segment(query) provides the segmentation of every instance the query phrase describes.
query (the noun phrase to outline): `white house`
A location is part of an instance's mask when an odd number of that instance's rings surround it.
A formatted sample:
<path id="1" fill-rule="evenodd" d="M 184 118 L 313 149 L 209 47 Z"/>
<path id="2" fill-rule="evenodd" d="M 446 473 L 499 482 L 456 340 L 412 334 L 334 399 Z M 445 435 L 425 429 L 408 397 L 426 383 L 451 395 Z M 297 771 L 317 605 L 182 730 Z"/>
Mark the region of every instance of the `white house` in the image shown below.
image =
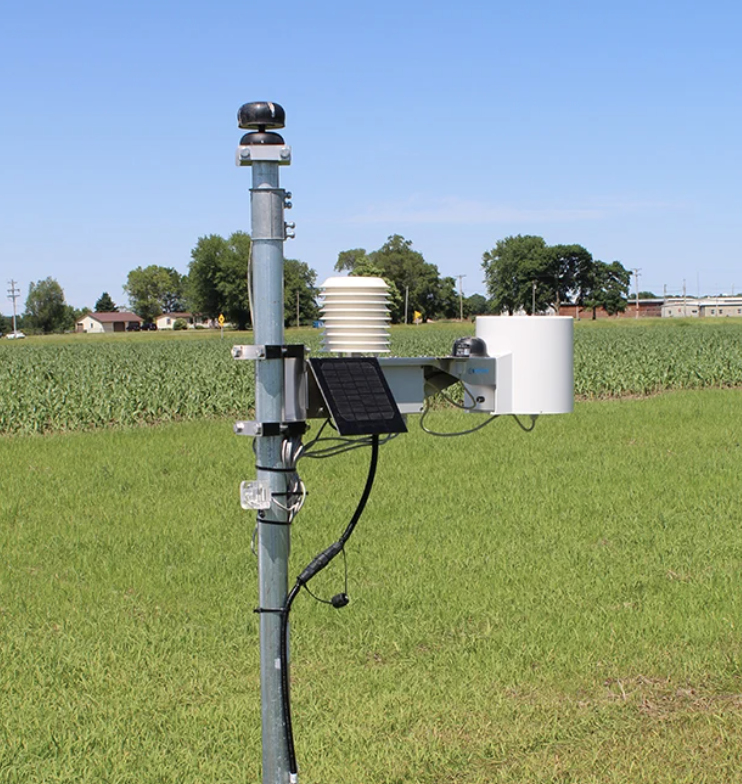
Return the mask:
<path id="1" fill-rule="evenodd" d="M 130 331 L 139 329 L 142 323 L 142 319 L 134 313 L 126 312 L 95 312 L 88 313 L 76 322 L 76 332 L 93 333 L 99 334 Z"/>
<path id="2" fill-rule="evenodd" d="M 196 325 L 203 326 L 212 326 L 202 318 L 194 316 L 194 314 L 189 312 L 171 312 L 162 314 L 154 320 L 158 330 L 162 330 L 173 329 L 175 321 L 179 319 L 185 321 L 188 329 L 193 329 Z"/>

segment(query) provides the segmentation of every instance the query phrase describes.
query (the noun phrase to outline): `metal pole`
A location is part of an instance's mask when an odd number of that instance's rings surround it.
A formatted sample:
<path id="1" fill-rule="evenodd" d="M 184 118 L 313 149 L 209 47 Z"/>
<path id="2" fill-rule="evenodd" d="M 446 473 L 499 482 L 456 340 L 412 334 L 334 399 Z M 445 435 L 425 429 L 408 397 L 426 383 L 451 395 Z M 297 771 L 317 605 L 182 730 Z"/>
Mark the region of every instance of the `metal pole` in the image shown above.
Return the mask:
<path id="1" fill-rule="evenodd" d="M 409 290 L 409 286 L 405 286 L 405 318 L 404 323 L 407 324 L 408 322 L 408 308 Z"/>
<path id="2" fill-rule="evenodd" d="M 286 194 L 279 186 L 279 165 L 290 163 L 290 151 L 279 134 L 266 132 L 266 128 L 283 127 L 283 109 L 276 104 L 261 102 L 244 105 L 239 111 L 240 128 L 258 128 L 258 133 L 248 133 L 242 138 L 239 153 L 241 165 L 252 165 L 251 215 L 254 340 L 256 345 L 283 345 L 283 244 L 286 234 L 283 213 Z M 258 512 L 258 566 L 260 621 L 260 669 L 262 736 L 262 784 L 286 784 L 289 780 L 288 758 L 284 734 L 281 695 L 280 648 L 280 615 L 274 611 L 282 607 L 288 591 L 289 526 L 282 511 L 274 505 Z M 284 406 L 284 376 L 282 359 L 262 359 L 255 364 L 255 406 L 257 423 L 280 423 Z M 284 465 L 282 457 L 283 436 L 257 436 L 256 444 L 257 479 L 269 482 L 272 497 L 285 498 L 286 480 L 283 471 Z"/>

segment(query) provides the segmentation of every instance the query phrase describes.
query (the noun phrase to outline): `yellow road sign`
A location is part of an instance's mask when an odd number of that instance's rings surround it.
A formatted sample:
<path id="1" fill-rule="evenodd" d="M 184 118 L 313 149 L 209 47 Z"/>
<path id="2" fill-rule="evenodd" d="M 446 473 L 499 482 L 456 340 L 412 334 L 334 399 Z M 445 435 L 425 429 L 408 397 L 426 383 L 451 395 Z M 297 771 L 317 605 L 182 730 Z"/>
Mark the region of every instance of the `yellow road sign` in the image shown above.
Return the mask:
<path id="1" fill-rule="evenodd" d="M 218 322 L 220 326 L 223 326 L 225 322 L 225 318 L 223 314 L 220 314 L 218 317 Z"/>

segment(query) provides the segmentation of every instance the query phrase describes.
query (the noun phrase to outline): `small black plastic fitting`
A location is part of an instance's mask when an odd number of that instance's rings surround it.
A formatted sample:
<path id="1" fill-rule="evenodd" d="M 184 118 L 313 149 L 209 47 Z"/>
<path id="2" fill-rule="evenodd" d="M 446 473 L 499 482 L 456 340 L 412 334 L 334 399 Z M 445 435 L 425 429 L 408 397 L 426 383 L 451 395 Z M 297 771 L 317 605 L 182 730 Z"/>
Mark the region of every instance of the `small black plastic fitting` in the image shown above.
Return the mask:
<path id="1" fill-rule="evenodd" d="M 350 599 L 348 595 L 343 592 L 336 595 L 332 597 L 331 602 L 332 606 L 337 609 L 343 608 L 349 604 Z"/>

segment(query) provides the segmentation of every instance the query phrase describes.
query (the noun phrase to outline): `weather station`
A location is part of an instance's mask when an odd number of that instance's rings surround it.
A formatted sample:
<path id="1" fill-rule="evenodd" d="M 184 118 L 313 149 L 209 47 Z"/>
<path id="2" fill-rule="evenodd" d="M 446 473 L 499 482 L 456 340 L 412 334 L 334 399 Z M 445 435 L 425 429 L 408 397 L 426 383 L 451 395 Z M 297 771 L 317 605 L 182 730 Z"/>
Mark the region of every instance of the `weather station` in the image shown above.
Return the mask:
<path id="1" fill-rule="evenodd" d="M 277 131 L 285 126 L 284 108 L 268 101 L 244 104 L 238 112 L 239 127 L 246 130 L 237 150 L 237 165 L 252 167 L 251 210 L 251 256 L 247 275 L 255 344 L 234 346 L 231 353 L 236 360 L 249 360 L 255 368 L 255 420 L 236 422 L 234 433 L 254 438 L 256 478 L 241 483 L 240 503 L 257 514 L 255 541 L 258 560 L 258 613 L 260 628 L 260 663 L 263 784 L 292 784 L 299 780 L 291 712 L 289 669 L 289 617 L 295 599 L 306 585 L 344 550 L 365 509 L 374 482 L 381 445 L 407 430 L 409 417 L 417 415 L 424 432 L 439 436 L 465 435 L 482 429 L 501 416 L 513 416 L 524 431 L 533 429 L 537 416 L 572 412 L 573 404 L 573 319 L 569 317 L 477 317 L 473 336 L 456 340 L 448 357 L 391 357 L 387 284 L 380 278 L 330 277 L 322 286 L 325 357 L 310 357 L 306 346 L 284 344 L 283 243 L 294 235 L 294 224 L 284 221 L 284 211 L 291 207 L 291 194 L 279 187 L 279 167 L 291 164 L 291 149 Z M 290 529 L 307 496 L 297 465 L 303 457 L 330 458 L 361 447 L 370 449 L 368 476 L 355 510 L 338 539 L 314 557 L 289 584 Z M 440 394 L 471 413 L 477 423 L 462 433 L 434 432 L 424 425 L 430 399 Z M 330 602 L 336 609 L 348 605 L 347 592 L 336 594 Z M 458 384 L 464 393 L 461 403 L 450 398 L 445 391 Z M 309 420 L 323 420 L 312 439 L 306 439 Z"/>

